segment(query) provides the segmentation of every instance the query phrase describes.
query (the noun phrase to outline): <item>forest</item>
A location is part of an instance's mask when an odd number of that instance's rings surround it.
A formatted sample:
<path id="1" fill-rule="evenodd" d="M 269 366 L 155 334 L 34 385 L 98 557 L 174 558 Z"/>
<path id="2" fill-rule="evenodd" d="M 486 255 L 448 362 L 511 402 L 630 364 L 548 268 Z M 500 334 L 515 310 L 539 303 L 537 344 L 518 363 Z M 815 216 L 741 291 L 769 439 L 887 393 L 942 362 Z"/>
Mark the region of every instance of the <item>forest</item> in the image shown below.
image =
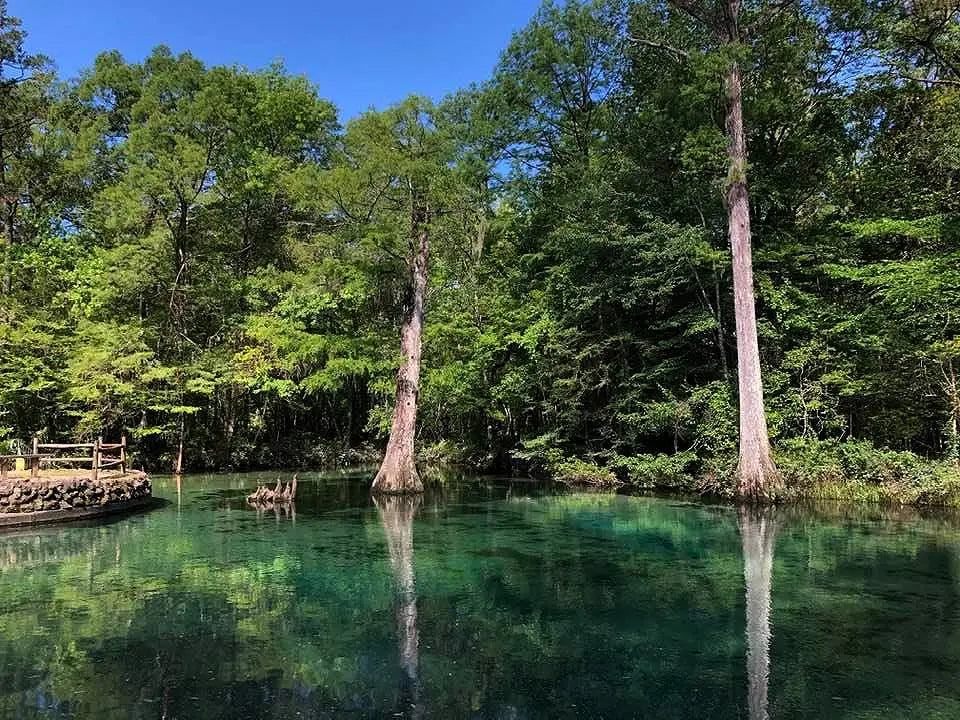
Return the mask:
<path id="1" fill-rule="evenodd" d="M 489 77 L 442 100 L 415 96 L 344 121 L 323 94 L 323 79 L 292 75 L 280 63 L 263 69 L 208 65 L 190 53 L 160 46 L 142 60 L 106 50 L 77 78 L 57 78 L 52 59 L 24 51 L 25 29 L 0 0 L 0 448 L 16 452 L 35 435 L 50 440 L 130 435 L 139 465 L 158 471 L 342 465 L 378 461 L 385 447 L 405 360 L 399 343 L 420 288 L 422 330 L 415 444 L 422 469 L 450 462 L 486 472 L 542 474 L 573 482 L 728 491 L 738 458 L 738 333 L 728 216 L 731 186 L 749 187 L 755 317 L 766 425 L 777 466 L 789 488 L 815 479 L 856 481 L 863 491 L 934 500 L 960 488 L 960 385 L 960 6 L 940 0 L 673 0 L 549 0 L 511 40 Z M 732 168 L 729 131 L 730 67 L 738 68 L 747 163 Z"/>

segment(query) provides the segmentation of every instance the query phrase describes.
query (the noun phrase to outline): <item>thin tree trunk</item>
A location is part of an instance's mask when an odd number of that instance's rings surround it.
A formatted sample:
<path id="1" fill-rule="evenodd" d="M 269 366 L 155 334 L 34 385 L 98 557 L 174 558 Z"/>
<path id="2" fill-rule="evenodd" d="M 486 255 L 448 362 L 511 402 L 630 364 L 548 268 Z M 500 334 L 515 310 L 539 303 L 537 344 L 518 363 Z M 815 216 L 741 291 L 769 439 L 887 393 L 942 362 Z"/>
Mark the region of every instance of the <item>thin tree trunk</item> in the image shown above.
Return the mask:
<path id="1" fill-rule="evenodd" d="M 945 378 L 945 387 L 950 408 L 950 419 L 948 429 L 948 448 L 947 459 L 952 461 L 955 466 L 960 466 L 960 387 L 952 360 L 948 360 L 946 367 L 942 370 Z"/>
<path id="2" fill-rule="evenodd" d="M 178 450 L 174 468 L 174 475 L 179 476 L 182 474 L 184 451 L 185 421 L 184 415 L 181 413 L 179 428 Z"/>
<path id="3" fill-rule="evenodd" d="M 12 291 L 12 259 L 14 243 L 14 231 L 15 213 L 8 200 L 4 200 L 3 205 L 3 236 L 2 279 L 0 279 L 0 291 L 5 295 L 9 295 Z"/>
<path id="4" fill-rule="evenodd" d="M 718 351 L 719 353 L 724 381 L 729 385 L 730 379 L 730 374 L 725 341 L 726 331 L 723 322 L 723 317 L 719 275 L 714 269 L 714 285 L 716 306 L 717 334 Z"/>
<path id="5" fill-rule="evenodd" d="M 747 152 L 744 128 L 740 63 L 733 60 L 725 80 L 727 112 L 726 125 L 730 163 L 726 189 L 729 234 L 732 252 L 733 278 L 738 365 L 740 446 L 737 472 L 739 495 L 757 500 L 771 497 L 782 482 L 772 457 L 765 416 L 755 309 L 749 203 L 747 184 Z M 729 0 L 729 37 L 736 42 L 740 36 L 737 23 L 740 7 L 739 0 Z"/>
<path id="6" fill-rule="evenodd" d="M 698 273 L 694 270 L 693 272 L 704 306 L 715 320 L 716 343 L 718 352 L 718 356 L 723 373 L 724 381 L 729 383 L 729 371 L 724 343 L 724 331 L 721 310 L 721 299 L 719 289 L 719 282 L 716 271 L 714 269 L 714 279 L 716 306 L 715 308 L 708 295 L 705 287 L 701 281 Z"/>
<path id="7" fill-rule="evenodd" d="M 422 336 L 429 263 L 429 234 L 426 209 L 415 201 L 413 210 L 411 242 L 412 256 L 409 261 L 410 283 L 410 294 L 405 310 L 401 336 L 401 363 L 396 380 L 396 395 L 390 434 L 384 458 L 371 488 L 374 493 L 423 493 L 423 485 L 415 465 L 414 445 L 418 405 Z"/>
<path id="8" fill-rule="evenodd" d="M 234 439 L 236 424 L 236 394 L 232 387 L 228 387 L 225 394 L 226 398 L 224 411 L 226 416 L 225 421 L 225 448 L 223 460 L 225 464 L 232 464 L 232 448 Z"/>
<path id="9" fill-rule="evenodd" d="M 6 160 L 3 135 L 0 133 L 0 194 L 2 194 L 3 229 L 2 270 L 0 270 L 0 292 L 5 295 L 10 295 L 12 288 L 12 253 L 14 241 L 13 215 L 10 211 L 9 201 L 6 196 L 8 192 L 6 170 Z"/>
<path id="10" fill-rule="evenodd" d="M 744 559 L 744 574 L 746 590 L 746 621 L 748 698 L 749 720 L 768 720 L 768 689 L 770 669 L 770 642 L 771 638 L 770 619 L 773 559 L 775 546 L 776 524 L 770 512 L 760 512 L 754 507 L 740 507 L 739 521 Z"/>

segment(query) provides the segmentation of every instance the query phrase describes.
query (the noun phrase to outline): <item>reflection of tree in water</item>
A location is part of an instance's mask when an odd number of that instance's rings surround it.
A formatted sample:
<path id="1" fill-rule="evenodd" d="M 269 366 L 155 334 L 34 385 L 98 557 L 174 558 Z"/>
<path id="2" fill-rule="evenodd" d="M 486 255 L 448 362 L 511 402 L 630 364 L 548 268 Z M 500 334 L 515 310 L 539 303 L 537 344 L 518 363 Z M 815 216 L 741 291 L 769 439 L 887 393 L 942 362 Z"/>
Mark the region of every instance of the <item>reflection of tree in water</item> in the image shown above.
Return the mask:
<path id="1" fill-rule="evenodd" d="M 408 707 L 408 717 L 421 718 L 425 714 L 422 704 L 419 671 L 419 640 L 417 626 L 417 602 L 413 558 L 413 520 L 422 500 L 421 496 L 374 495 L 374 502 L 378 510 L 387 540 L 398 603 L 396 614 L 402 676 L 401 701 Z"/>
<path id="2" fill-rule="evenodd" d="M 771 508 L 740 507 L 739 520 L 744 560 L 744 574 L 746 587 L 748 706 L 750 720 L 768 720 L 768 688 L 770 665 L 770 621 L 772 570 L 777 526 Z"/>

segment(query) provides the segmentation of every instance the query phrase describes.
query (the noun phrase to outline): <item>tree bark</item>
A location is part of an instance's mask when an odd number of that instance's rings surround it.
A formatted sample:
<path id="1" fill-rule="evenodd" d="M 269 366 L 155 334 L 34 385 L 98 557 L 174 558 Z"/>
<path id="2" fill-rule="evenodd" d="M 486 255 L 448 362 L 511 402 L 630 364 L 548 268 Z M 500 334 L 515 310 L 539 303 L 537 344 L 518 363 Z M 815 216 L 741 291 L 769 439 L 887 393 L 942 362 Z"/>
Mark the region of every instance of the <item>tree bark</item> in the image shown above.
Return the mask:
<path id="1" fill-rule="evenodd" d="M 416 468 L 414 446 L 417 416 L 423 327 L 429 264 L 429 231 L 427 227 L 427 213 L 424 205 L 415 200 L 412 214 L 411 257 L 408 261 L 409 271 L 409 297 L 405 308 L 401 336 L 401 364 L 396 377 L 396 395 L 390 434 L 384 458 L 372 485 L 373 493 L 403 494 L 423 492 L 423 485 Z"/>
<path id="2" fill-rule="evenodd" d="M 386 536 L 398 602 L 396 616 L 401 674 L 401 699 L 410 711 L 405 717 L 423 718 L 424 710 L 421 700 L 421 686 L 419 674 L 419 638 L 417 626 L 417 599 L 413 558 L 413 520 L 421 501 L 420 496 L 373 496 Z"/>
<path id="3" fill-rule="evenodd" d="M 746 590 L 746 620 L 748 699 L 749 720 L 768 720 L 768 690 L 770 667 L 770 642 L 771 638 L 770 619 L 773 559 L 775 546 L 776 524 L 770 512 L 758 512 L 757 508 L 741 507 L 739 516 L 744 562 L 744 574 Z"/>
<path id="4" fill-rule="evenodd" d="M 747 151 L 744 127 L 740 63 L 734 59 L 725 78 L 726 128 L 728 139 L 729 171 L 725 192 L 728 217 L 728 231 L 731 246 L 737 347 L 740 443 L 737 472 L 738 492 L 742 497 L 758 500 L 772 497 L 782 482 L 772 457 L 765 414 L 757 332 L 752 264 L 752 246 L 747 178 Z M 740 44 L 739 24 L 740 0 L 728 0 L 727 33 L 729 41 Z"/>

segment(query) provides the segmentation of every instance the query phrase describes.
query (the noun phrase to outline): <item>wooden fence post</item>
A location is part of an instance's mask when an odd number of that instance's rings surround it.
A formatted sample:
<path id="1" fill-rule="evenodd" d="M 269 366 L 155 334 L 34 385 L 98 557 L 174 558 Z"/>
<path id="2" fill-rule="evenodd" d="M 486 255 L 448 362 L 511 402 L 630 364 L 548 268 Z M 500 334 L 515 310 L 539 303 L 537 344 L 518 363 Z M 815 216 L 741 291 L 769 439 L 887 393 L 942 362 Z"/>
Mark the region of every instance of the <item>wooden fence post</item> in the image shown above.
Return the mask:
<path id="1" fill-rule="evenodd" d="M 100 460 L 100 444 L 103 440 L 99 438 L 94 440 L 92 453 L 91 472 L 91 480 L 95 483 L 98 479 L 98 475 Z"/>
<path id="2" fill-rule="evenodd" d="M 30 469 L 31 479 L 37 479 L 39 476 L 40 463 L 39 452 L 39 441 L 37 436 L 35 435 L 32 442 L 32 456 L 30 459 Z"/>

